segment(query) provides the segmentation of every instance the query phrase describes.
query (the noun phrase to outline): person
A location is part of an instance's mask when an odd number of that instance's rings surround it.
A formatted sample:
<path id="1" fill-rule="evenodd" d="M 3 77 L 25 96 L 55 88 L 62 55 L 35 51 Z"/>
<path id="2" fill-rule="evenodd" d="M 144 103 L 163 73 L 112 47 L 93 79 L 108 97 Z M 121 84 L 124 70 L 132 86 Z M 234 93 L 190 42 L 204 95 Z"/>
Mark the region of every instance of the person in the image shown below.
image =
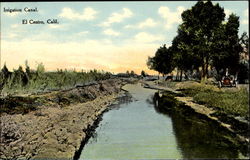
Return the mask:
<path id="1" fill-rule="evenodd" d="M 228 76 L 229 75 L 228 72 L 228 68 L 226 68 L 226 74 L 224 75 Z"/>

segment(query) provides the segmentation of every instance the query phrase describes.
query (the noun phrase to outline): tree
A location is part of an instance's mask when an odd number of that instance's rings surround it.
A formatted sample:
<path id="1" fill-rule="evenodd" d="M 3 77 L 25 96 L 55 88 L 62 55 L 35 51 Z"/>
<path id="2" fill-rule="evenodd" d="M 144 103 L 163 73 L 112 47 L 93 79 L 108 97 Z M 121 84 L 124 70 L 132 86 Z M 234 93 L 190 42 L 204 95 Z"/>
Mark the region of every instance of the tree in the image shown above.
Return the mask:
<path id="1" fill-rule="evenodd" d="M 156 70 L 156 65 L 155 58 L 153 57 L 148 57 L 147 61 L 147 65 L 149 69 L 157 71 Z"/>
<path id="2" fill-rule="evenodd" d="M 246 32 L 242 32 L 244 33 L 242 34 L 240 40 L 240 44 L 241 44 L 243 48 L 243 52 L 246 54 L 248 54 L 249 48 L 249 38 Z"/>
<path id="3" fill-rule="evenodd" d="M 1 71 L 2 78 L 1 76 L 1 78 L 6 80 L 9 76 L 10 76 L 11 72 L 10 73 L 5 63 Z"/>
<path id="4" fill-rule="evenodd" d="M 240 83 L 245 83 L 245 80 L 249 79 L 249 55 L 248 51 L 249 47 L 249 38 L 246 32 L 245 32 L 241 35 L 240 42 L 241 46 L 243 47 L 243 51 L 240 56 L 241 56 L 240 59 L 239 70 L 238 79 Z"/>
<path id="5" fill-rule="evenodd" d="M 28 84 L 28 78 L 24 71 L 23 70 L 22 66 L 18 66 L 20 67 L 12 73 L 10 80 L 10 85 L 13 87 L 20 87 L 24 86 Z"/>
<path id="6" fill-rule="evenodd" d="M 201 60 L 202 76 L 202 80 L 206 80 L 208 75 L 208 67 L 212 57 L 211 46 L 214 42 L 214 34 L 217 29 L 222 23 L 225 17 L 224 9 L 219 6 L 218 4 L 215 5 L 214 6 L 210 0 L 206 2 L 201 1 L 197 2 L 192 8 L 187 10 L 183 12 L 181 16 L 183 21 L 182 26 L 183 31 L 186 32 L 187 36 L 192 40 L 192 44 L 189 48 L 193 50 L 193 53 L 197 54 L 200 58 Z"/>
<path id="7" fill-rule="evenodd" d="M 225 24 L 221 24 L 218 28 L 214 35 L 214 42 L 216 43 L 212 43 L 211 47 L 212 57 L 212 65 L 216 68 L 218 74 L 221 70 L 225 72 L 227 67 L 229 69 L 229 73 L 237 75 L 239 71 L 240 53 L 241 53 L 243 49 L 240 43 L 240 40 L 238 36 L 239 21 L 239 17 L 233 14 L 231 14 L 228 19 L 228 20 Z M 219 75 L 220 78 L 223 75 Z M 223 72 L 220 74 L 224 74 Z"/>
<path id="8" fill-rule="evenodd" d="M 146 77 L 146 73 L 143 69 L 141 72 L 141 76 L 144 77 Z"/>
<path id="9" fill-rule="evenodd" d="M 130 75 L 130 73 L 127 69 L 126 74 L 129 75 Z"/>
<path id="10" fill-rule="evenodd" d="M 130 76 L 134 77 L 135 76 L 135 72 L 133 70 L 130 72 Z"/>
<path id="11" fill-rule="evenodd" d="M 30 68 L 28 64 L 28 61 L 26 59 L 25 64 L 25 71 L 28 78 L 29 80 L 31 77 L 31 72 Z"/>
<path id="12" fill-rule="evenodd" d="M 8 69 L 5 63 L 2 69 L 1 68 L 0 77 L 0 89 L 2 89 L 4 85 L 5 84 L 6 84 L 11 75 L 11 73 Z"/>
<path id="13" fill-rule="evenodd" d="M 239 17 L 234 14 L 231 14 L 228 19 L 228 21 L 225 28 L 226 31 L 225 31 L 228 38 L 227 55 L 226 59 L 225 60 L 227 66 L 225 67 L 229 68 L 229 72 L 230 72 L 233 74 L 237 74 L 239 69 L 239 64 L 240 52 L 244 51 L 243 50 L 242 46 L 241 46 L 239 37 L 238 36 L 239 21 Z"/>
<path id="14" fill-rule="evenodd" d="M 218 27 L 219 28 L 215 31 L 214 36 L 214 41 L 217 43 L 213 43 L 211 46 L 211 51 L 213 51 L 212 58 L 212 65 L 216 71 L 217 72 L 216 79 L 219 80 L 221 79 L 223 71 L 227 66 L 225 62 L 225 58 L 226 58 L 228 54 L 227 52 L 227 48 L 229 44 L 227 35 L 226 34 L 225 29 L 226 25 L 224 24 L 223 24 Z"/>
<path id="15" fill-rule="evenodd" d="M 193 71 L 193 70 L 198 68 L 199 67 L 201 63 L 201 59 L 195 54 L 195 50 L 192 50 L 191 46 L 193 45 L 192 38 L 189 37 L 192 35 L 188 35 L 183 29 L 183 27 L 181 24 L 178 29 L 178 33 L 176 37 L 173 39 L 171 49 L 173 56 L 173 64 L 176 68 L 177 66 L 177 74 L 180 70 L 180 73 L 181 71 L 179 79 L 181 82 L 183 72 L 184 70 L 184 74 L 189 70 Z M 176 77 L 178 81 L 178 76 L 176 76 Z"/>
<path id="16" fill-rule="evenodd" d="M 44 63 L 38 63 L 37 66 L 37 70 L 36 71 L 38 74 L 39 75 L 43 74 L 45 72 L 45 68 L 43 64 Z"/>
<path id="17" fill-rule="evenodd" d="M 149 69 L 154 69 L 152 70 L 159 71 L 157 72 L 163 74 L 163 76 L 169 73 L 174 69 L 173 62 L 173 57 L 172 53 L 170 49 L 166 47 L 165 43 L 164 45 L 157 50 L 154 57 L 148 57 L 147 65 Z"/>

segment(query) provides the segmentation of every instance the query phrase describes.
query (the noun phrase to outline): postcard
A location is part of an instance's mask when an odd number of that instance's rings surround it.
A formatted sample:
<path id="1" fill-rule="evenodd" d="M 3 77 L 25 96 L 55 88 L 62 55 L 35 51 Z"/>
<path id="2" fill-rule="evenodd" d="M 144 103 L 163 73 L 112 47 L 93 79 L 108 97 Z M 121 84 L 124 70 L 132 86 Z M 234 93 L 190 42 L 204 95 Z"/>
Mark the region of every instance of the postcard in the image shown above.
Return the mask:
<path id="1" fill-rule="evenodd" d="M 248 1 L 209 1 L 90 1 L 82 2 L 78 1 L 44 2 L 0 2 L 0 33 L 0 113 L 1 124 L 0 144 L 0 159 L 51 159 L 98 160 L 201 159 L 249 159 L 249 153 L 249 8 Z"/>

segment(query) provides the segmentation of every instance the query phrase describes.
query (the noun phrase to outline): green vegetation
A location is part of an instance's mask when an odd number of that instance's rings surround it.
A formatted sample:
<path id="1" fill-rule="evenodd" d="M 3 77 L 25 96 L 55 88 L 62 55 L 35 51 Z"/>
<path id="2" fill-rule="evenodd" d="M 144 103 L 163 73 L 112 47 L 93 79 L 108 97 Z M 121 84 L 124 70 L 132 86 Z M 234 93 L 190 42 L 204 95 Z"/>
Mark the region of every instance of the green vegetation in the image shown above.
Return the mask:
<path id="1" fill-rule="evenodd" d="M 239 17 L 232 13 L 227 19 L 223 8 L 218 4 L 214 4 L 210 0 L 206 1 L 199 1 L 190 9 L 185 10 L 181 15 L 182 17 L 182 24 L 178 25 L 177 36 L 172 41 L 172 45 L 167 48 L 165 44 L 158 49 L 153 57 L 148 57 L 147 64 L 148 68 L 157 71 L 163 75 L 163 76 L 177 70 L 176 79 L 178 81 L 182 81 L 183 73 L 186 80 L 193 79 L 203 83 L 191 82 L 186 81 L 185 83 L 167 82 L 162 82 L 159 84 L 175 89 L 180 89 L 184 95 L 193 97 L 195 102 L 211 107 L 216 108 L 220 113 L 224 113 L 230 115 L 248 117 L 249 110 L 248 107 L 249 102 L 248 98 L 249 92 L 245 89 L 220 89 L 212 84 L 216 81 L 220 80 L 227 70 L 228 70 L 230 74 L 234 75 L 239 83 L 244 83 L 248 80 L 249 70 L 248 52 L 249 38 L 245 31 L 239 38 L 238 32 L 240 23 L 239 22 Z"/>
<path id="2" fill-rule="evenodd" d="M 149 57 L 148 60 L 147 64 L 151 70 L 152 69 L 158 71 L 158 72 L 163 74 L 163 77 L 166 74 L 170 73 L 174 68 L 173 69 L 173 64 L 171 63 L 173 58 L 173 56 L 170 50 L 170 49 L 167 48 L 166 45 L 163 45 L 163 47 L 160 47 L 155 54 L 155 57 Z"/>
<path id="3" fill-rule="evenodd" d="M 141 76 L 144 77 L 146 77 L 147 73 L 143 70 L 141 72 Z"/>
<path id="4" fill-rule="evenodd" d="M 184 11 L 181 16 L 183 23 L 179 25 L 176 37 L 172 41 L 172 45 L 168 48 L 164 45 L 158 49 L 153 57 L 148 57 L 147 63 L 148 67 L 164 75 L 170 73 L 175 69 L 177 69 L 177 73 L 176 80 L 182 81 L 182 75 L 184 74 L 187 80 L 189 74 L 191 78 L 200 79 L 207 82 L 207 78 L 212 77 L 216 78 L 217 80 L 221 78 L 228 67 L 229 73 L 235 75 L 239 75 L 239 81 L 247 79 L 249 78 L 243 75 L 248 75 L 249 69 L 249 63 L 245 58 L 241 59 L 241 53 L 248 54 L 248 37 L 246 33 L 242 34 L 241 39 L 238 35 L 239 25 L 239 17 L 234 14 L 229 15 L 229 19 L 225 20 L 225 16 L 224 9 L 217 4 L 214 5 L 210 0 L 208 1 L 199 1 L 190 9 Z M 194 71 L 197 75 L 193 76 Z"/>
<path id="5" fill-rule="evenodd" d="M 85 71 L 78 72 L 74 70 L 68 71 L 70 70 L 65 70 L 59 69 L 55 72 L 46 72 L 43 63 L 38 64 L 36 70 L 31 70 L 27 62 L 26 61 L 26 65 L 25 72 L 21 66 L 16 70 L 12 72 L 9 71 L 6 65 L 4 65 L 0 73 L 0 87 L 1 95 L 8 95 L 20 93 L 42 92 L 47 91 L 53 90 L 66 89 L 74 87 L 78 85 L 83 85 L 90 82 L 107 79 L 111 77 L 111 73 L 102 71 L 92 70 L 88 72 L 83 72 Z"/>
<path id="6" fill-rule="evenodd" d="M 217 88 L 217 87 L 210 85 L 198 84 L 195 84 L 191 85 L 186 85 L 180 89 L 181 91 L 184 95 L 193 97 L 195 102 L 206 105 L 206 106 L 211 107 L 216 109 L 221 113 L 225 113 L 229 115 L 240 116 L 247 117 L 249 114 L 249 106 L 248 108 L 249 101 L 248 96 L 248 92 L 246 88 L 237 89 L 233 90 L 223 90 Z"/>

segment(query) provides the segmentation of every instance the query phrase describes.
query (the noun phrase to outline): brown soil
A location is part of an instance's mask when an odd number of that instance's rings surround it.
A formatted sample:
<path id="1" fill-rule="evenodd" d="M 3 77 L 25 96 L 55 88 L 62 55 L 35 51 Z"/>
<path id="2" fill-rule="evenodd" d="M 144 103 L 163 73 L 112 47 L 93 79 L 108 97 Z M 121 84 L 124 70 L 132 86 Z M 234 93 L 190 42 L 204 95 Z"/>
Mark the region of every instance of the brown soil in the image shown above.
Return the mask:
<path id="1" fill-rule="evenodd" d="M 27 98 L 32 100 L 30 101 L 25 101 L 24 98 L 18 98 L 12 97 L 12 100 L 18 102 L 17 99 L 21 99 L 20 103 L 8 103 L 9 101 L 5 99 L 3 100 L 6 108 L 13 106 L 12 108 L 14 111 L 7 113 L 2 112 L 1 117 L 0 155 L 0 159 L 35 159 L 40 158 L 44 159 L 49 158 L 57 158 L 55 159 L 63 158 L 72 159 L 81 146 L 81 142 L 86 138 L 87 131 L 94 123 L 100 114 L 101 115 L 119 94 L 121 90 L 121 86 L 128 82 L 126 82 L 119 79 L 112 79 L 103 81 L 91 85 L 79 87 L 65 91 L 57 91 L 40 95 L 32 95 Z M 22 107 L 27 106 L 31 108 L 23 112 Z"/>

